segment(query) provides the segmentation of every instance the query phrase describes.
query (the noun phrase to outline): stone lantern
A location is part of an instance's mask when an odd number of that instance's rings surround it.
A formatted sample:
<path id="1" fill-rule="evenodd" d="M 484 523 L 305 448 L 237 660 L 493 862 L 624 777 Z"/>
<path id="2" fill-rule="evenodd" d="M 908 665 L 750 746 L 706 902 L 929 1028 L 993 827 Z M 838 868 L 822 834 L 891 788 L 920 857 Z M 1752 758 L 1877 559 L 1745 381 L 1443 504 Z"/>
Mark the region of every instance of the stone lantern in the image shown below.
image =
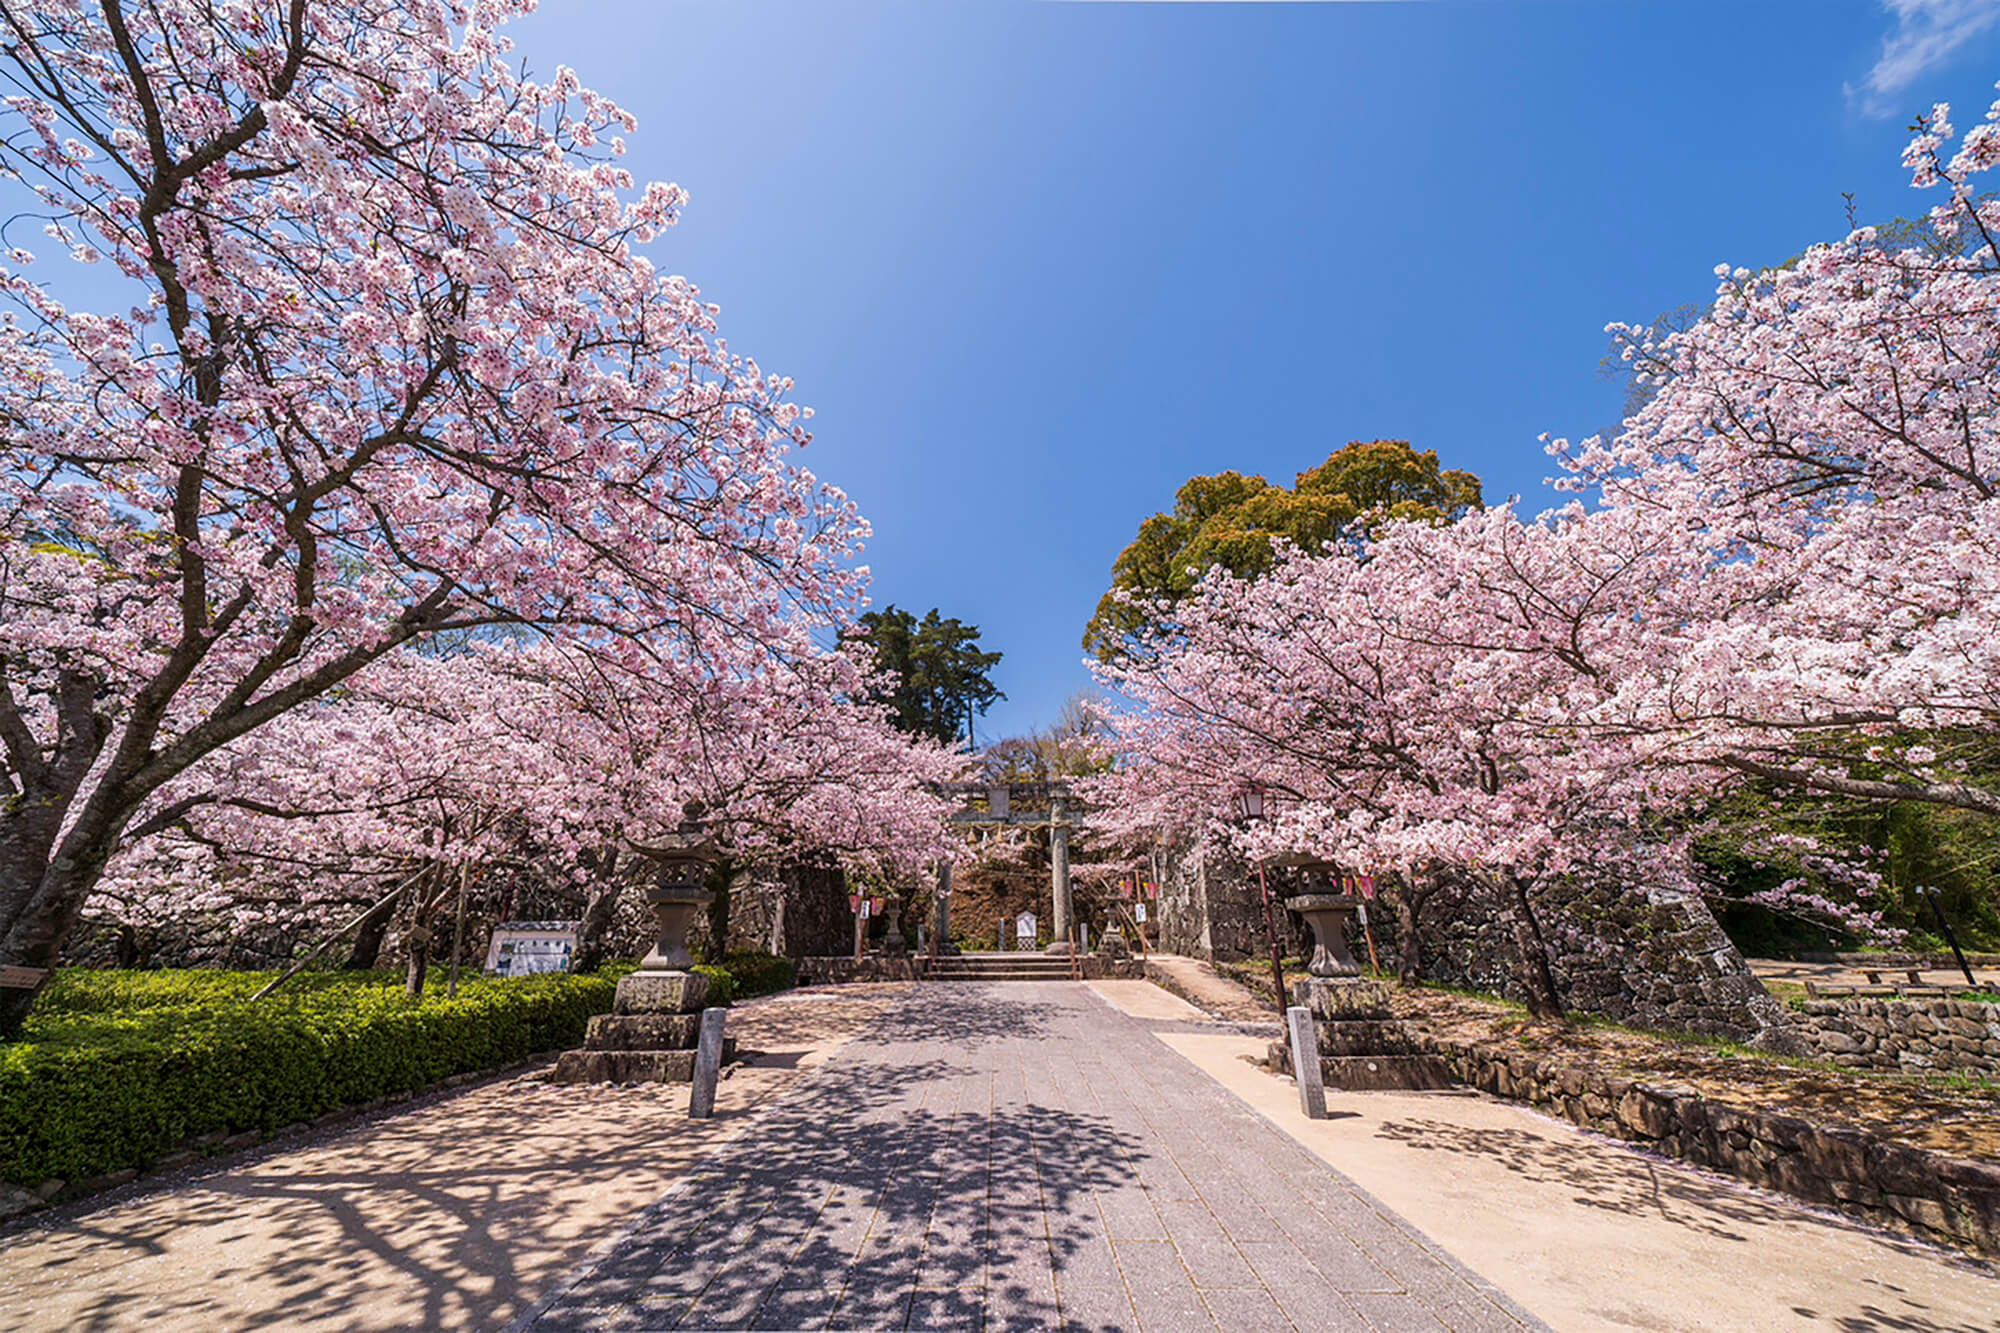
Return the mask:
<path id="1" fill-rule="evenodd" d="M 1292 1070 L 1297 1059 L 1315 1062 L 1320 1078 L 1311 1082 L 1345 1090 L 1420 1090 L 1452 1086 L 1442 1062 L 1426 1052 L 1416 1033 L 1394 1014 L 1387 985 L 1366 976 L 1348 948 L 1345 931 L 1363 900 L 1340 889 L 1339 866 L 1321 858 L 1303 855 L 1280 858 L 1270 864 L 1294 869 L 1305 883 L 1304 891 L 1285 900 L 1285 906 L 1303 916 L 1314 933 L 1315 947 L 1307 980 L 1295 986 L 1288 1022 L 1293 1040 L 1273 1043 L 1272 1056 L 1281 1067 Z"/>
<path id="2" fill-rule="evenodd" d="M 656 945 L 641 961 L 639 974 L 684 972 L 694 964 L 686 943 L 687 930 L 696 913 L 706 909 L 714 899 L 706 884 L 708 873 L 720 858 L 716 844 L 705 834 L 700 803 L 691 803 L 673 838 L 656 846 L 635 845 L 635 849 L 655 864 L 655 884 L 643 894 L 656 919 Z"/>
<path id="3" fill-rule="evenodd" d="M 643 895 L 656 920 L 655 942 L 637 970 L 617 983 L 613 1013 L 590 1019 L 584 1049 L 563 1053 L 551 1077 L 557 1082 L 685 1082 L 693 1079 L 703 1011 L 709 988 L 708 978 L 690 970 L 693 962 L 685 937 L 694 916 L 713 900 L 705 880 L 720 858 L 719 849 L 707 835 L 701 804 L 690 803 L 675 833 L 658 845 L 633 844 L 634 850 L 655 863 L 655 882 Z M 724 1040 L 721 1058 L 727 1059 L 732 1042 Z"/>
<path id="4" fill-rule="evenodd" d="M 1341 890 L 1337 864 L 1307 854 L 1281 858 L 1270 864 L 1295 869 L 1307 885 L 1306 890 L 1287 899 L 1284 906 L 1302 916 L 1312 931 L 1316 947 L 1307 971 L 1314 977 L 1328 979 L 1359 978 L 1363 972 L 1347 945 L 1346 930 L 1362 900 Z"/>

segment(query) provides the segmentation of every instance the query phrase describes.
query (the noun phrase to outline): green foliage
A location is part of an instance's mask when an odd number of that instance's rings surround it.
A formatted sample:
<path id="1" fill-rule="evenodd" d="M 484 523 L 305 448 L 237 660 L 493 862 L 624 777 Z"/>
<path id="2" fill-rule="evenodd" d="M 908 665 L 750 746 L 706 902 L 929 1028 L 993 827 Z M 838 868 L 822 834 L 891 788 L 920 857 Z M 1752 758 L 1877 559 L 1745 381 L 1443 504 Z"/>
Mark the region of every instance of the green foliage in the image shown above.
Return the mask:
<path id="1" fill-rule="evenodd" d="M 736 997 L 746 999 L 787 990 L 796 985 L 796 964 L 789 958 L 770 955 L 758 950 L 731 952 L 725 964 L 734 982 Z"/>
<path id="2" fill-rule="evenodd" d="M 396 1093 L 414 1093 L 452 1075 L 501 1067 L 539 1053 L 579 1045 L 588 1017 L 611 1008 L 614 978 L 552 975 L 512 980 L 476 979 L 461 986 L 458 998 L 408 999 L 390 975 L 302 974 L 271 998 L 251 1004 L 246 997 L 271 979 L 269 974 L 206 972 L 108 972 L 72 970 L 57 976 L 17 1041 L 0 1046 L 0 1178 L 29 1186 L 52 1177 L 77 1180 L 148 1163 L 200 1136 L 268 1131 Z"/>
<path id="3" fill-rule="evenodd" d="M 709 979 L 711 983 L 708 1004 L 715 1006 L 727 1005 L 735 1000 L 752 998 L 789 989 L 796 985 L 796 965 L 790 958 L 772 956 L 758 950 L 739 950 L 729 954 L 722 964 L 697 964 L 690 970 Z"/>
<path id="4" fill-rule="evenodd" d="M 1483 505 L 1480 482 L 1471 472 L 1441 469 L 1435 451 L 1416 451 L 1404 440 L 1348 443 L 1317 467 L 1299 474 L 1289 489 L 1259 477 L 1230 472 L 1192 478 L 1177 491 L 1174 510 L 1148 518 L 1114 564 L 1111 587 L 1086 628 L 1083 646 L 1107 661 L 1120 655 L 1153 623 L 1149 602 L 1184 600 L 1210 568 L 1219 565 L 1241 576 L 1259 576 L 1272 566 L 1276 538 L 1311 551 L 1352 537 L 1372 525 L 1393 520 L 1435 520 L 1452 518 Z"/>
<path id="5" fill-rule="evenodd" d="M 980 650 L 978 629 L 954 618 L 944 619 L 934 607 L 921 620 L 891 604 L 881 611 L 862 615 L 855 636 L 868 641 L 880 666 L 896 675 L 897 684 L 878 699 L 892 706 L 895 725 L 907 734 L 928 736 L 950 744 L 968 733 L 971 716 L 983 713 L 1003 696 L 988 676 L 1003 654 Z"/>
<path id="6" fill-rule="evenodd" d="M 1973 812 L 1915 802 L 1885 802 L 1814 796 L 1755 783 L 1729 796 L 1712 813 L 1711 830 L 1694 845 L 1697 862 L 1717 898 L 1717 920 L 1745 954 L 1778 958 L 1867 942 L 1833 922 L 1796 913 L 1779 913 L 1741 900 L 1794 879 L 1828 899 L 1880 912 L 1885 926 L 1908 932 L 1903 948 L 1940 953 L 1946 948 L 1929 905 L 1912 891 L 1920 884 L 1940 889 L 1940 904 L 1964 947 L 1975 951 L 2000 947 L 2000 820 Z M 1931 746 L 1963 762 L 1968 779 L 1989 784 L 2000 768 L 1987 739 L 1932 735 Z M 1843 865 L 1872 872 L 1880 880 L 1866 899 L 1858 898 Z M 1786 846 L 1795 839 L 1810 839 L 1810 851 Z"/>
<path id="7" fill-rule="evenodd" d="M 705 977 L 710 983 L 707 1002 L 710 1006 L 726 1006 L 734 1000 L 736 991 L 736 978 L 725 966 L 698 962 L 689 969 L 692 973 Z"/>

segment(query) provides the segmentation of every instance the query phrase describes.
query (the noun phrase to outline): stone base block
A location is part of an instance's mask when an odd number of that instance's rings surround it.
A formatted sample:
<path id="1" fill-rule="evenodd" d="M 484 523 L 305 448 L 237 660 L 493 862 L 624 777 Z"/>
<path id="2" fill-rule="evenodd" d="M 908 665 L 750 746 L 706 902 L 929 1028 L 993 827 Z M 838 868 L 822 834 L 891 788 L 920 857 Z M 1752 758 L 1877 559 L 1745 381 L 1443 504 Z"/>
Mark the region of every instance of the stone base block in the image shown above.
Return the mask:
<path id="1" fill-rule="evenodd" d="M 1316 1023 L 1319 1052 L 1325 1056 L 1376 1055 L 1414 1054 L 1417 1048 L 1401 1021 L 1361 1019 Z"/>
<path id="2" fill-rule="evenodd" d="M 601 1083 L 692 1082 L 696 1052 L 692 1049 L 665 1051 L 615 1051 L 587 1050 L 566 1052 L 560 1056 L 550 1076 L 552 1082 L 562 1084 Z M 727 1064 L 734 1056 L 734 1040 L 724 1039 L 723 1060 Z"/>
<path id="3" fill-rule="evenodd" d="M 654 1014 L 697 1014 L 704 1007 L 710 987 L 709 979 L 693 972 L 642 972 L 632 973 L 619 981 L 614 998 L 614 1013 L 621 1015 Z"/>
<path id="4" fill-rule="evenodd" d="M 1309 1006 L 1318 1022 L 1325 1023 L 1356 1019 L 1386 1019 L 1391 1015 L 1390 990 L 1386 984 L 1369 979 L 1315 980 L 1294 984 L 1293 1003 Z"/>
<path id="5" fill-rule="evenodd" d="M 691 1049 L 697 1045 L 702 1017 L 700 1013 L 599 1015 L 588 1020 L 585 1046 L 591 1050 L 611 1051 L 655 1051 Z"/>
<path id="6" fill-rule="evenodd" d="M 1323 1056 L 1321 1060 L 1322 1076 L 1325 1086 L 1346 1091 L 1405 1090 L 1411 1091 L 1448 1089 L 1456 1085 L 1442 1063 L 1433 1057 L 1418 1055 L 1349 1055 L 1345 1056 Z"/>
<path id="7" fill-rule="evenodd" d="M 1070 940 L 1057 940 L 1048 945 L 1043 951 L 1046 955 L 1067 956 L 1077 951 L 1076 947 Z"/>

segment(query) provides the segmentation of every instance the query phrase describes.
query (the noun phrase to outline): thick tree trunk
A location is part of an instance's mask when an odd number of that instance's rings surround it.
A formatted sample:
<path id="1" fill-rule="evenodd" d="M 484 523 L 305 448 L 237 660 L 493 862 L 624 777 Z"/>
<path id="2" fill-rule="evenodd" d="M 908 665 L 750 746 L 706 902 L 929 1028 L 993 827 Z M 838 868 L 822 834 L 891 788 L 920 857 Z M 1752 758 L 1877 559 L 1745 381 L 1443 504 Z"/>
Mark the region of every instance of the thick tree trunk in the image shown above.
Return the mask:
<path id="1" fill-rule="evenodd" d="M 1565 1016 L 1550 965 L 1546 941 L 1528 897 L 1526 883 L 1513 872 L 1502 872 L 1500 885 L 1507 898 L 1507 908 L 1523 970 L 1523 981 L 1529 1015 L 1535 1019 L 1561 1021 Z"/>
<path id="2" fill-rule="evenodd" d="M 398 894 L 384 899 L 368 912 L 360 923 L 348 957 L 342 965 L 344 971 L 372 971 L 379 963 L 381 950 L 401 898 Z"/>
<path id="3" fill-rule="evenodd" d="M 98 828 L 74 827 L 50 860 L 38 883 L 0 937 L 0 966 L 34 969 L 42 975 L 30 985 L 0 988 L 0 1042 L 16 1038 L 41 989 L 46 985 L 91 888 L 97 883 L 115 845 L 115 834 L 105 821 L 98 821 Z"/>
<path id="4" fill-rule="evenodd" d="M 705 962 L 719 966 L 723 964 L 727 954 L 732 903 L 732 888 L 735 876 L 734 863 L 723 859 L 711 868 L 707 885 L 713 897 L 707 910 L 708 944 Z"/>
<path id="5" fill-rule="evenodd" d="M 430 928 L 425 922 L 427 914 L 411 928 L 405 938 L 407 954 L 406 965 L 406 995 L 411 998 L 420 998 L 423 992 L 429 961 Z"/>
<path id="6" fill-rule="evenodd" d="M 1407 987 L 1416 987 L 1422 982 L 1422 953 L 1419 932 L 1419 917 L 1427 891 L 1421 892 L 1411 883 L 1404 882 L 1393 895 L 1397 924 L 1397 959 L 1399 983 Z"/>
<path id="7" fill-rule="evenodd" d="M 605 939 L 615 918 L 623 884 L 615 877 L 606 877 L 600 881 L 596 892 L 589 898 L 579 924 L 577 947 L 572 957 L 572 971 L 578 973 L 595 973 L 605 961 Z"/>

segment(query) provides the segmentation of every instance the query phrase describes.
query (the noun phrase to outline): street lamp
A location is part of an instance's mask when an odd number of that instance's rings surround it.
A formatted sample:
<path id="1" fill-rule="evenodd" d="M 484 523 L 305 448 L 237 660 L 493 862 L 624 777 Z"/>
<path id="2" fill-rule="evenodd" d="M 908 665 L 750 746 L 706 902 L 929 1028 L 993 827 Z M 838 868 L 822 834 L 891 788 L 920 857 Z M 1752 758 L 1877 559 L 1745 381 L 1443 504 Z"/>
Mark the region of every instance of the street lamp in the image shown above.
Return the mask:
<path id="1" fill-rule="evenodd" d="M 1272 897 L 1264 867 L 1260 861 L 1257 868 L 1263 911 L 1266 923 L 1275 1000 L 1281 1017 L 1285 1014 L 1288 1004 Z M 1265 795 L 1262 787 L 1252 784 L 1241 789 L 1233 799 L 1238 820 L 1246 825 L 1262 818 L 1265 813 Z"/>

